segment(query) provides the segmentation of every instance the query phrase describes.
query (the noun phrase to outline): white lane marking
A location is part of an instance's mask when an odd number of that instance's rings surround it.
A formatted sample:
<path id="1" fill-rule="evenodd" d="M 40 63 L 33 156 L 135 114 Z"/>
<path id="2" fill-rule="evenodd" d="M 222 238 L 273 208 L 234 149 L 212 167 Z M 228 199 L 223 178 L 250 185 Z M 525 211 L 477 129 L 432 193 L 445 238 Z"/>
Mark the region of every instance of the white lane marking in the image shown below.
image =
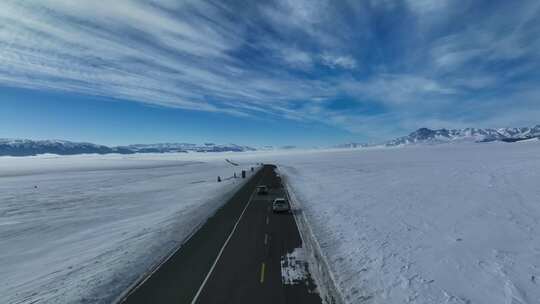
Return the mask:
<path id="1" fill-rule="evenodd" d="M 225 248 L 232 237 L 236 229 L 244 214 L 251 202 L 253 197 L 256 192 L 254 190 L 250 197 L 248 202 L 241 213 L 232 230 L 225 242 L 221 248 L 214 262 L 209 271 L 198 290 L 196 294 L 191 302 L 191 304 L 195 304 L 197 301 L 204 287 L 212 273 L 220 258 Z M 257 185 L 259 184 L 262 179 L 262 175 L 261 178 L 258 182 Z"/>
<path id="2" fill-rule="evenodd" d="M 270 217 L 266 216 L 266 223 L 268 226 L 269 222 L 269 218 Z"/>
<path id="3" fill-rule="evenodd" d="M 264 244 L 267 245 L 268 239 L 268 234 L 265 233 Z"/>
<path id="4" fill-rule="evenodd" d="M 264 283 L 265 273 L 265 265 L 264 261 L 261 265 L 261 269 L 260 282 L 262 284 Z"/>

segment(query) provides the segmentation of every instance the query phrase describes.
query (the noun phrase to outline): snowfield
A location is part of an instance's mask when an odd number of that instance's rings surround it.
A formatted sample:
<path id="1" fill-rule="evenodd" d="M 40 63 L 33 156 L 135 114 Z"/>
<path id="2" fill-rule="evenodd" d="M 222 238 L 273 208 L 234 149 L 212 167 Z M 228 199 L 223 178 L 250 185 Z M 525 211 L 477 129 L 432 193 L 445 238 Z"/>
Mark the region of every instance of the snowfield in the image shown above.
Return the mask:
<path id="1" fill-rule="evenodd" d="M 540 303 L 540 142 L 514 144 L 500 143 L 443 145 L 439 146 L 326 152 L 274 157 L 299 201 L 334 275 L 338 288 L 348 303 L 484 303 L 489 304 Z"/>
<path id="2" fill-rule="evenodd" d="M 397 148 L 370 148 L 353 150 L 249 152 L 243 153 L 132 155 L 0 158 L 0 292 L 2 303 L 109 303 L 136 279 L 182 242 L 240 186 L 241 179 L 229 179 L 217 184 L 216 175 L 227 177 L 260 161 L 277 164 L 309 225 L 327 261 L 338 289 L 346 303 L 464 303 L 509 304 L 540 303 L 540 141 L 531 141 L 515 143 L 454 144 Z M 288 271 L 284 279 L 293 279 L 300 273 Z M 241 165 L 233 166 L 224 159 Z"/>
<path id="3" fill-rule="evenodd" d="M 234 167 L 225 161 L 223 155 L 198 159 L 194 156 L 169 154 L 168 155 L 142 156 L 75 156 L 61 157 L 49 156 L 16 158 L 0 157 L 0 303 L 109 303 L 135 280 L 179 245 L 241 185 L 241 179 L 226 179 L 221 183 L 215 182 L 218 175 L 226 178 L 240 172 L 241 167 Z"/>

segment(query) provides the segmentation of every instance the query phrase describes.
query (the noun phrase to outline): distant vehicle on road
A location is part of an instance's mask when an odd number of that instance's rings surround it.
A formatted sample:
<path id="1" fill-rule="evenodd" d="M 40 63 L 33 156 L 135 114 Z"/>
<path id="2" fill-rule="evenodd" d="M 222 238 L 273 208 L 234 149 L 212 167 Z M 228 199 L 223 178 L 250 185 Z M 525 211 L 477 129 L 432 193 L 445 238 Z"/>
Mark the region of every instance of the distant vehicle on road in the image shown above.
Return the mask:
<path id="1" fill-rule="evenodd" d="M 283 212 L 287 212 L 290 211 L 290 206 L 288 202 L 283 198 L 277 198 L 273 201 L 272 206 L 272 211 L 275 213 Z"/>
<path id="2" fill-rule="evenodd" d="M 265 185 L 260 185 L 256 187 L 257 189 L 257 194 L 262 195 L 268 194 L 268 187 Z"/>

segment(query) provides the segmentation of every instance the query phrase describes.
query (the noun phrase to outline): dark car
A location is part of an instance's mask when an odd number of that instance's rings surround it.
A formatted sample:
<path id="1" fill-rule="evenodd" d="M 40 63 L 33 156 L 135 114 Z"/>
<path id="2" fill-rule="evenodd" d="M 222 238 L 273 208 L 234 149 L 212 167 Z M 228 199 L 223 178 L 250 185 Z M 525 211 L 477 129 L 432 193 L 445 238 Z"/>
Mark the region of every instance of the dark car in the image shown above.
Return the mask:
<path id="1" fill-rule="evenodd" d="M 268 187 L 265 185 L 261 185 L 256 187 L 257 189 L 257 194 L 262 195 L 268 194 Z"/>

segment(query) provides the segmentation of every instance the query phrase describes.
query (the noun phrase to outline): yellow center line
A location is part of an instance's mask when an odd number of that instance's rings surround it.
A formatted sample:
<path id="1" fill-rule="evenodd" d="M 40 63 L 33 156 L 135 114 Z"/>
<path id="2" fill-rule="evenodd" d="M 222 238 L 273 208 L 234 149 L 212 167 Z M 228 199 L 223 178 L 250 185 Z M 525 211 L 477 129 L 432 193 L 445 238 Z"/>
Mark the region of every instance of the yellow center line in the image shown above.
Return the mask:
<path id="1" fill-rule="evenodd" d="M 265 263 L 263 262 L 261 266 L 261 270 L 260 281 L 261 284 L 264 283 L 265 269 Z"/>

